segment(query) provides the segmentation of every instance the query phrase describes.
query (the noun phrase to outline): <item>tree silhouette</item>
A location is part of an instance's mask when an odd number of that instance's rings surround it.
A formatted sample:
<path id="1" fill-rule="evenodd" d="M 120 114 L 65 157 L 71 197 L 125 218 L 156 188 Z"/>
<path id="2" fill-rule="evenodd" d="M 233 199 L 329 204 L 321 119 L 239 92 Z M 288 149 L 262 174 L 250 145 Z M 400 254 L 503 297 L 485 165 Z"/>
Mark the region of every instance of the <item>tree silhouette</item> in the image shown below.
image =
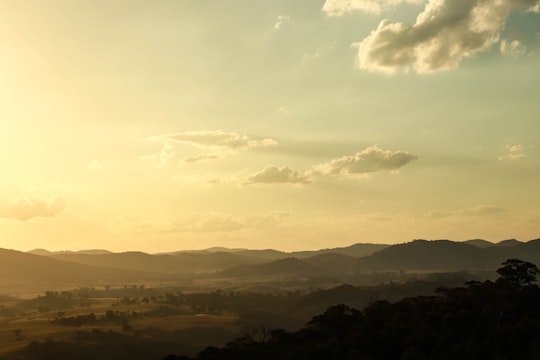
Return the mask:
<path id="1" fill-rule="evenodd" d="M 504 282 L 508 284 L 513 287 L 519 288 L 536 284 L 537 280 L 536 276 L 540 273 L 540 271 L 535 264 L 528 262 L 523 261 L 519 259 L 513 258 L 509 259 L 502 263 L 503 266 L 496 271 L 501 276 L 500 281 Z"/>

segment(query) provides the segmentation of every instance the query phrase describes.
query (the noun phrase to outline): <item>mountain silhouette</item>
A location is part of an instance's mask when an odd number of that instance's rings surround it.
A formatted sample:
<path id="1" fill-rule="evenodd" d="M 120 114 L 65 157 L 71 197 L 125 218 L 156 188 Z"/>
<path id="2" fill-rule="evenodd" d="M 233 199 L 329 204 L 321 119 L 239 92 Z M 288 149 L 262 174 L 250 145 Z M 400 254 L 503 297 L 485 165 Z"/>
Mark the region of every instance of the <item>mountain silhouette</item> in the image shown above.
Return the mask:
<path id="1" fill-rule="evenodd" d="M 140 270 L 132 271 L 92 266 L 58 259 L 48 256 L 43 256 L 12 250 L 4 249 L 0 249 L 0 288 L 7 289 L 41 288 L 46 287 L 56 288 L 66 286 L 84 286 L 90 284 L 95 285 L 99 283 L 106 283 L 124 281 L 128 279 L 132 281 L 142 279 L 155 278 L 155 275 Z"/>
<path id="2" fill-rule="evenodd" d="M 168 273 L 194 273 L 218 271 L 230 267 L 242 264 L 254 264 L 264 262 L 264 260 L 259 258 L 245 256 L 227 252 L 203 253 L 191 253 L 183 252 L 175 255 L 165 254 L 149 254 L 142 252 L 124 252 L 122 253 L 94 254 L 76 253 L 68 253 L 56 254 L 50 255 L 54 258 L 88 265 L 138 271 L 142 270 L 151 272 Z"/>
<path id="3" fill-rule="evenodd" d="M 241 278 L 256 277 L 295 276 L 312 276 L 322 274 L 323 270 L 300 259 L 291 257 L 289 258 L 281 259 L 258 265 L 245 265 L 233 267 L 217 273 L 214 275 L 221 277 L 243 277 Z"/>

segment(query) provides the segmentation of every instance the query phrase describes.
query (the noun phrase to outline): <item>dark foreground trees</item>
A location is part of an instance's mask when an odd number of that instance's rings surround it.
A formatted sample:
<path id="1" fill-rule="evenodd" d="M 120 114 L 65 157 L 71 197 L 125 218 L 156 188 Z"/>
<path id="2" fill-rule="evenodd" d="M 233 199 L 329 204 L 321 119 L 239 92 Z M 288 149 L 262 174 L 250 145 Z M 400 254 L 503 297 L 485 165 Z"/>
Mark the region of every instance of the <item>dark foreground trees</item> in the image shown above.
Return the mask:
<path id="1" fill-rule="evenodd" d="M 518 288 L 526 286 L 530 286 L 536 284 L 537 280 L 537 276 L 540 272 L 536 265 L 532 264 L 532 263 L 513 258 L 514 259 L 509 259 L 504 262 L 502 267 L 497 270 L 497 272 L 501 277 L 499 281 L 505 282 L 509 285 Z"/>
<path id="2" fill-rule="evenodd" d="M 212 347 L 201 352 L 197 358 L 201 360 L 234 359 L 401 359 L 540 359 L 540 290 L 536 285 L 536 276 L 539 272 L 535 265 L 515 259 L 510 259 L 497 272 L 502 276 L 497 282 L 472 282 L 463 287 L 439 290 L 438 295 L 406 298 L 395 303 L 384 301 L 374 301 L 361 312 L 344 305 L 331 306 L 324 314 L 316 316 L 301 330 L 291 333 L 281 330 L 273 330 L 262 342 L 248 336 L 236 339 L 220 349 Z M 188 358 L 169 356 L 169 360 Z"/>

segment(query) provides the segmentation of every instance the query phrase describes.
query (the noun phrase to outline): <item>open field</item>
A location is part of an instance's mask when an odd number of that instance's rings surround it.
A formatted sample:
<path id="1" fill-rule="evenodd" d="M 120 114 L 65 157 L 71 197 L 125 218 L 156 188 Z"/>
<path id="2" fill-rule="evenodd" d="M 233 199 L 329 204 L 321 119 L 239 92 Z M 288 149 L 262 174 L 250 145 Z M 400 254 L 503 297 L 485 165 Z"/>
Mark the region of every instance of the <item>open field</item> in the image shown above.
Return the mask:
<path id="1" fill-rule="evenodd" d="M 240 334 L 241 330 L 237 314 L 211 314 L 197 313 L 186 306 L 164 306 L 155 302 L 135 302 L 128 304 L 121 304 L 122 298 L 88 298 L 84 306 L 73 306 L 69 305 L 65 308 L 46 311 L 31 310 L 1 317 L 0 344 L 0 359 L 26 358 L 23 354 L 27 353 L 32 343 L 60 342 L 65 343 L 75 343 L 79 346 L 98 346 L 99 343 L 118 342 L 119 337 L 124 342 L 133 342 L 154 344 L 167 343 L 162 349 L 170 348 L 171 343 L 176 351 L 193 353 L 209 345 L 219 344 Z M 3 310 L 16 308 L 25 309 L 29 300 L 14 301 L 3 302 Z M 40 296 L 38 300 L 53 296 Z M 168 355 L 164 353 L 158 356 Z"/>

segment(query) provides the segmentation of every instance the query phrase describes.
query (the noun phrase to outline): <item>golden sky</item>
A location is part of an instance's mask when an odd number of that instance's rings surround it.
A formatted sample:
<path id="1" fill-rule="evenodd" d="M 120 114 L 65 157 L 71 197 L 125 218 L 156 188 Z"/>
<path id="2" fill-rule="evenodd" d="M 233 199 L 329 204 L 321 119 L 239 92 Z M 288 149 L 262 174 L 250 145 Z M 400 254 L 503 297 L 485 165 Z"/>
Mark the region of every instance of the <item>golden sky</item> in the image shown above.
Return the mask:
<path id="1" fill-rule="evenodd" d="M 540 3 L 536 0 L 320 0 L 233 0 L 229 1 L 163 0 L 152 1 L 104 0 L 4 0 L 0 18 L 0 247 L 27 250 L 34 248 L 136 250 L 154 252 L 222 246 L 293 250 L 343 246 L 358 242 L 398 243 L 418 238 L 464 240 L 478 237 L 494 241 L 510 238 L 528 240 L 540 236 L 540 170 L 538 85 L 540 81 Z"/>

